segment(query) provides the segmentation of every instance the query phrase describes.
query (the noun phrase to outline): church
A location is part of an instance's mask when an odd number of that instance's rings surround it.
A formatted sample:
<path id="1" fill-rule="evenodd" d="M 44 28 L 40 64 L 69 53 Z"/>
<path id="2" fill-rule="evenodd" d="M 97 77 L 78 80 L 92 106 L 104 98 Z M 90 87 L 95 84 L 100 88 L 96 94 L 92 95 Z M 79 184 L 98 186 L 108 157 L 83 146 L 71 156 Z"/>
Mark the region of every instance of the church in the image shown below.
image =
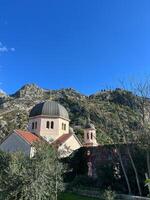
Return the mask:
<path id="1" fill-rule="evenodd" d="M 87 147 L 93 146 L 97 146 L 98 144 L 96 140 L 96 131 L 95 127 L 89 120 L 84 128 L 84 142 L 82 145 L 81 143 L 75 134 L 73 129 L 69 126 L 70 121 L 68 112 L 65 107 L 54 101 L 46 101 L 38 104 L 34 106 L 31 110 L 29 115 L 29 119 L 27 131 L 19 130 L 15 130 L 11 133 L 4 139 L 0 145 L 0 150 L 8 152 L 15 152 L 19 151 L 30 157 L 33 157 L 35 153 L 34 143 L 41 140 L 45 140 L 49 143 L 56 146 L 60 154 L 60 157 L 66 157 L 70 155 L 74 151 L 84 146 Z"/>

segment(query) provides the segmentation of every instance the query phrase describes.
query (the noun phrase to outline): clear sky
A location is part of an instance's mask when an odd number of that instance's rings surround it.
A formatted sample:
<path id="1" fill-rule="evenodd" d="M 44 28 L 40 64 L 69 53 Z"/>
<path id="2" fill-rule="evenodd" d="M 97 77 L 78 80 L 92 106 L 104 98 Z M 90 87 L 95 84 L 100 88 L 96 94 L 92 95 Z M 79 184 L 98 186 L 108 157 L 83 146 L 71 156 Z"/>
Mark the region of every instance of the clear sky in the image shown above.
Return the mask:
<path id="1" fill-rule="evenodd" d="M 0 0 L 0 88 L 8 93 L 12 93 L 18 89 L 23 85 L 27 83 L 35 83 L 44 88 L 54 89 L 72 87 L 85 94 L 90 94 L 108 86 L 114 87 L 118 87 L 120 80 L 137 79 L 144 79 L 145 76 L 150 75 L 150 0 Z"/>

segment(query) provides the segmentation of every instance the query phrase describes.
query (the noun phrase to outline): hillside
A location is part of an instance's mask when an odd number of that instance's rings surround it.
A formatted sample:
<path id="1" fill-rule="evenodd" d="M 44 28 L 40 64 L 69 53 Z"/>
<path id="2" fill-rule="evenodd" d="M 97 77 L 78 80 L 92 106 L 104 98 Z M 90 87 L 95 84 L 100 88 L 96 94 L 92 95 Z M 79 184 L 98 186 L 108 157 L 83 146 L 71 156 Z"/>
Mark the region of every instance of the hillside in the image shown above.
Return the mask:
<path id="1" fill-rule="evenodd" d="M 69 113 L 71 121 L 71 126 L 75 128 L 76 133 L 82 141 L 83 133 L 83 127 L 86 122 L 86 118 L 90 117 L 91 121 L 95 124 L 98 134 L 98 139 L 100 143 L 108 143 L 109 141 L 107 137 L 107 131 L 106 125 L 110 122 L 112 123 L 115 118 L 115 114 L 116 108 L 125 116 L 130 116 L 130 120 L 129 122 L 125 120 L 125 125 L 127 125 L 131 131 L 136 131 L 137 122 L 134 114 L 138 112 L 138 108 L 139 104 L 138 97 L 133 95 L 131 92 L 119 89 L 106 91 L 104 90 L 92 95 L 88 96 L 83 95 L 71 88 L 57 90 L 53 90 L 43 89 L 34 84 L 27 84 L 20 89 L 15 93 L 11 95 L 4 94 L 0 96 L 0 141 L 9 133 L 14 129 L 20 128 L 25 129 L 27 128 L 28 116 L 30 109 L 36 104 L 42 101 L 48 100 L 52 100 L 60 102 L 61 104 L 65 106 Z"/>

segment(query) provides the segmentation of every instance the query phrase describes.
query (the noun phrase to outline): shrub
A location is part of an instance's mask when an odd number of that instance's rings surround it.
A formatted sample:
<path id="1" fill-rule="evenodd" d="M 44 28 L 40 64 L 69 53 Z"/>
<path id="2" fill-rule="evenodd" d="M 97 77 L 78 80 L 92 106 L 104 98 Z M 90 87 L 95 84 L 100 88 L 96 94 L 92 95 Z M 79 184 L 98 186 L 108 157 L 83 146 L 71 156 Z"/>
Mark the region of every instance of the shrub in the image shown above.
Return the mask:
<path id="1" fill-rule="evenodd" d="M 76 176 L 70 185 L 71 188 L 76 187 L 80 187 L 81 189 L 81 186 L 88 187 L 92 187 L 96 185 L 96 180 L 94 178 L 83 175 L 79 175 L 81 176 Z"/>
<path id="2" fill-rule="evenodd" d="M 109 189 L 107 190 L 105 190 L 102 196 L 103 199 L 106 200 L 115 200 L 116 194 L 115 192 Z"/>

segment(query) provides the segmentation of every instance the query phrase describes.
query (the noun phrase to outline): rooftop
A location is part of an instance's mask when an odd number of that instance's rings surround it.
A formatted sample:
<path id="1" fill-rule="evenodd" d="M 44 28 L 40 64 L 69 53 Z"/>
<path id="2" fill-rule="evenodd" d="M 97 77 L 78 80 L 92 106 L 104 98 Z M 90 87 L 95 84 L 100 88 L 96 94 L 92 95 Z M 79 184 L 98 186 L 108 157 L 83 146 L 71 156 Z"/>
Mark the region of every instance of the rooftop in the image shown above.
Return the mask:
<path id="1" fill-rule="evenodd" d="M 55 140 L 53 144 L 57 146 L 60 146 L 68 140 L 73 134 L 65 134 L 59 137 L 59 138 Z"/>
<path id="2" fill-rule="evenodd" d="M 42 102 L 34 106 L 31 111 L 29 117 L 33 117 L 41 115 L 42 116 L 46 116 L 51 118 L 55 117 L 55 118 L 59 117 L 63 118 L 67 120 L 69 120 L 69 116 L 67 110 L 66 111 L 65 107 L 54 101 L 44 101 L 46 102 Z"/>
<path id="3" fill-rule="evenodd" d="M 13 131 L 29 143 L 31 144 L 39 140 L 39 137 L 36 135 L 30 132 L 26 131 L 18 130 Z"/>

